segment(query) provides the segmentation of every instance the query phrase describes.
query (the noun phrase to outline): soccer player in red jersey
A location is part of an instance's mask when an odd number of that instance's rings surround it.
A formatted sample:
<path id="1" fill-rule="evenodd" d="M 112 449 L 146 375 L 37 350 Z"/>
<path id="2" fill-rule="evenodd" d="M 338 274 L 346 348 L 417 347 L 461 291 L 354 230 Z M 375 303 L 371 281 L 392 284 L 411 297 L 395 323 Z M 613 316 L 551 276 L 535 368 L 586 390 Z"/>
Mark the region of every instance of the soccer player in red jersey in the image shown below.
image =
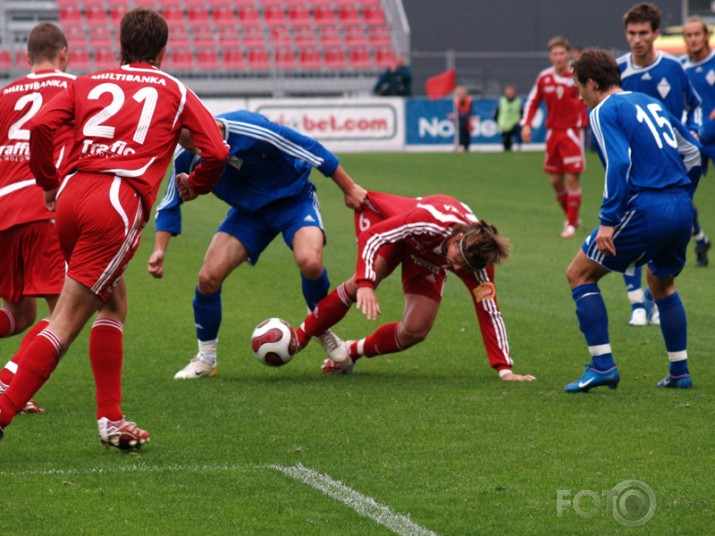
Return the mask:
<path id="1" fill-rule="evenodd" d="M 140 236 L 183 127 L 189 129 L 203 159 L 190 175 L 179 175 L 180 193 L 187 200 L 210 191 L 217 182 L 229 155 L 214 119 L 195 94 L 175 78 L 159 70 L 166 51 L 168 28 L 166 21 L 153 10 L 137 8 L 127 13 L 120 23 L 121 67 L 81 76 L 43 108 L 42 113 L 30 121 L 30 167 L 45 196 L 45 205 L 55 212 L 60 245 L 67 261 L 66 279 L 50 322 L 22 352 L 17 373 L 9 388 L 0 396 L 0 430 L 4 429 L 24 405 L 45 382 L 86 322 L 97 312 L 90 336 L 89 353 L 95 379 L 99 435 L 103 444 L 125 450 L 136 448 L 149 441 L 149 433 L 124 418 L 121 408 L 122 329 L 127 310 L 126 286 L 122 274 L 139 245 Z M 59 128 L 66 123 L 74 123 L 72 147 L 66 176 L 62 177 L 53 164 L 54 138 Z"/>
<path id="2" fill-rule="evenodd" d="M 405 306 L 402 321 L 385 324 L 363 339 L 341 343 L 322 367 L 324 372 L 350 372 L 358 358 L 402 351 L 424 340 L 433 326 L 439 307 L 448 270 L 455 273 L 467 287 L 473 302 L 490 364 L 503 380 L 533 381 L 533 375 L 514 375 L 505 326 L 497 303 L 493 265 L 508 257 L 510 243 L 485 221 L 478 221 L 469 207 L 455 199 L 445 195 L 410 198 L 369 191 L 365 208 L 355 213 L 355 226 L 358 239 L 358 256 L 355 274 L 322 300 L 296 331 L 301 348 L 306 346 L 312 336 L 318 336 L 341 320 L 354 302 L 370 320 L 376 319 L 381 310 L 374 290 L 398 265 L 402 265 L 402 278 Z"/>
<path id="3" fill-rule="evenodd" d="M 0 310 L 0 338 L 20 334 L 35 323 L 37 312 L 37 297 L 44 297 L 51 315 L 64 282 L 65 262 L 59 246 L 52 213 L 45 208 L 41 190 L 35 187 L 35 181 L 29 166 L 29 131 L 26 123 L 38 114 L 42 106 L 67 87 L 75 77 L 64 72 L 68 63 L 68 43 L 64 32 L 53 23 L 40 23 L 33 28 L 27 38 L 27 58 L 31 72 L 0 90 L 0 239 L 3 254 L 0 258 L 0 296 L 2 303 Z M 59 166 L 64 163 L 71 130 L 67 128 L 59 135 L 52 161 Z M 11 358 L 0 372 L 0 393 L 7 389 L 17 369 L 19 354 Z M 49 319 L 43 319 L 22 339 L 21 348 L 48 325 Z M 37 413 L 43 410 L 31 398 L 21 411 L 25 413 Z"/>
<path id="4" fill-rule="evenodd" d="M 551 39 L 548 44 L 549 58 L 553 66 L 544 70 L 538 76 L 535 84 L 530 92 L 525 106 L 521 133 L 522 139 L 526 144 L 532 141 L 532 124 L 542 101 L 546 102 L 547 114 L 546 123 L 547 131 L 545 160 L 543 169 L 549 176 L 558 202 L 566 216 L 561 237 L 572 238 L 580 224 L 579 213 L 581 202 L 580 174 L 585 170 L 584 137 L 583 130 L 587 124 L 588 118 L 584 104 L 580 101 L 569 63 L 570 57 L 570 44 L 565 38 L 558 36 Z"/>

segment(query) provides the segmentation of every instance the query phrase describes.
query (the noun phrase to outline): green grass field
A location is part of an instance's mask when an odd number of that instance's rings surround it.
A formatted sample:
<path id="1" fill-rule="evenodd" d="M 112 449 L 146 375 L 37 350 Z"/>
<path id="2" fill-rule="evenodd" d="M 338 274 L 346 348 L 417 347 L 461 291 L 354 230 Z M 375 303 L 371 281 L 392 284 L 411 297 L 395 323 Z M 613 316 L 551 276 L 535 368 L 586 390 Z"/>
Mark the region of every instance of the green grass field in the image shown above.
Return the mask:
<path id="1" fill-rule="evenodd" d="M 686 391 L 661 391 L 654 386 L 667 373 L 667 357 L 658 327 L 632 328 L 627 325 L 630 310 L 621 276 L 611 275 L 600 284 L 609 309 L 612 343 L 623 380 L 616 391 L 601 388 L 584 395 L 566 395 L 561 388 L 579 376 L 588 357 L 564 272 L 588 230 L 594 227 L 604 181 L 600 164 L 592 154 L 584 178 L 583 226 L 576 241 L 560 239 L 562 217 L 541 168 L 542 152 L 506 154 L 397 154 L 343 155 L 343 165 L 364 187 L 407 195 L 448 193 L 468 203 L 478 216 L 493 223 L 514 242 L 513 257 L 497 271 L 498 294 L 518 372 L 535 374 L 537 381 L 530 384 L 501 382 L 489 367 L 469 297 L 456 277 L 448 282 L 439 317 L 427 341 L 401 354 L 361 360 L 352 376 L 325 376 L 318 369 L 325 356 L 313 344 L 282 369 L 265 368 L 252 357 L 248 343 L 254 325 L 273 315 L 297 325 L 305 315 L 298 272 L 282 240 L 275 240 L 255 268 L 240 267 L 223 289 L 224 311 L 217 379 L 177 382 L 172 376 L 196 351 L 191 302 L 197 273 L 213 232 L 226 208 L 211 196 L 184 207 L 184 234 L 170 243 L 164 280 L 152 280 L 144 268 L 153 244 L 152 223 L 127 273 L 130 311 L 125 330 L 124 411 L 152 434 L 152 442 L 137 455 L 102 449 L 96 434 L 93 383 L 87 355 L 87 329 L 36 398 L 48 411 L 42 416 L 17 416 L 0 447 L 0 534 L 254 534 L 258 535 L 505 534 L 618 534 L 633 530 L 616 520 L 603 493 L 632 478 L 652 487 L 658 507 L 642 534 L 709 534 L 715 525 L 712 427 L 715 420 L 714 311 L 715 265 L 700 270 L 692 257 L 677 283 L 688 313 L 690 363 L 696 388 Z M 338 189 L 316 174 L 329 241 L 324 256 L 334 285 L 349 277 L 354 266 L 355 248 L 351 214 L 343 205 Z M 402 309 L 399 277 L 392 277 L 379 290 L 384 322 L 399 319 Z M 715 186 L 706 176 L 697 195 L 703 227 L 715 236 Z M 377 327 L 353 310 L 335 331 L 344 338 L 363 336 Z M 615 513 L 640 518 L 635 499 L 625 492 Z M 8 357 L 20 342 L 17 338 L 0 340 L 0 356 Z"/>

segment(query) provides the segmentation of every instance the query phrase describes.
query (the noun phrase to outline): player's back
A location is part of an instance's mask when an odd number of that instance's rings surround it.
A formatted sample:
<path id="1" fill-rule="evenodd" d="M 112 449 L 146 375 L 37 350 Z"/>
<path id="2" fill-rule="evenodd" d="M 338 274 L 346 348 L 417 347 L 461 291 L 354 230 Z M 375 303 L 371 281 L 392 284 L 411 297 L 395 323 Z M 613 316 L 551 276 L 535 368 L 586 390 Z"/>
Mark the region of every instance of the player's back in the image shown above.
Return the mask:
<path id="1" fill-rule="evenodd" d="M 622 92 L 610 96 L 599 105 L 592 113 L 592 125 L 605 163 L 615 165 L 616 160 L 623 162 L 629 161 L 627 171 L 627 179 L 629 188 L 632 192 L 680 187 L 687 187 L 690 182 L 682 159 L 678 151 L 678 137 L 670 121 L 670 116 L 663 103 L 645 94 L 636 92 Z"/>
<path id="2" fill-rule="evenodd" d="M 29 166 L 29 142 L 30 134 L 26 126 L 29 121 L 40 112 L 41 108 L 57 94 L 65 90 L 75 77 L 57 70 L 48 70 L 29 74 L 9 84 L 0 91 L 0 230 L 16 225 L 50 218 L 52 216 L 45 210 L 41 190 L 36 187 Z M 55 163 L 61 164 L 67 150 L 64 145 L 69 141 L 70 131 L 67 127 L 56 138 Z"/>

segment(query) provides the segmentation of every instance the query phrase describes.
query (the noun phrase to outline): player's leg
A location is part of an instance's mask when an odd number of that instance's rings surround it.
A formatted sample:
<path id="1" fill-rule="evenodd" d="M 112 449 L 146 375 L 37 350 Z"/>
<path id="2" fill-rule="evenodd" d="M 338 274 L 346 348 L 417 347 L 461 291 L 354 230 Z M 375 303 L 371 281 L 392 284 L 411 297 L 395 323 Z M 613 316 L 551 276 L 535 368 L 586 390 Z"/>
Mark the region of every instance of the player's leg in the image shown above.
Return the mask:
<path id="1" fill-rule="evenodd" d="M 580 182 L 580 173 L 567 173 L 566 176 L 567 198 L 567 209 L 566 214 L 568 226 L 573 228 L 574 234 L 576 229 L 582 224 L 579 216 L 582 197 Z"/>
<path id="2" fill-rule="evenodd" d="M 588 257 L 582 248 L 580 249 L 567 269 L 566 273 L 572 292 L 572 296 L 576 305 L 576 311 L 580 329 L 586 341 L 591 358 L 591 362 L 585 373 L 576 381 L 565 386 L 565 391 L 573 393 L 578 392 L 585 392 L 594 387 L 606 385 L 612 388 L 616 387 L 619 381 L 619 375 L 613 359 L 608 328 L 608 319 L 606 307 L 597 283 L 603 276 L 607 274 L 608 270 Z"/>
<path id="3" fill-rule="evenodd" d="M 581 223 L 579 215 L 582 198 L 582 194 L 580 182 L 580 175 L 585 169 L 585 156 L 583 134 L 581 129 L 568 129 L 560 134 L 559 153 L 565 175 L 566 187 L 566 222 L 561 236 L 565 238 L 575 237 L 575 232 Z"/>
<path id="4" fill-rule="evenodd" d="M 242 242 L 235 236 L 226 232 L 219 230 L 214 236 L 205 254 L 204 261 L 200 270 L 193 303 L 194 317 L 198 342 L 198 352 L 188 365 L 175 374 L 174 379 L 191 379 L 216 376 L 218 334 L 222 318 L 221 289 L 223 283 L 229 274 L 249 258 L 249 252 Z"/>
<path id="5" fill-rule="evenodd" d="M 28 345 L 22 354 L 16 375 L 9 387 L 0 397 L 0 428 L 4 428 L 34 395 L 47 380 L 72 342 L 80 332 L 87 321 L 102 303 L 100 298 L 79 282 L 68 276 L 48 327 L 40 332 Z"/>
<path id="6" fill-rule="evenodd" d="M 316 226 L 303 226 L 293 235 L 291 244 L 295 261 L 299 268 L 301 275 L 301 285 L 303 294 L 308 310 L 312 311 L 316 304 L 327 295 L 330 285 L 328 274 L 323 262 L 323 254 L 324 234 L 321 228 Z"/>
<path id="7" fill-rule="evenodd" d="M 698 210 L 695 204 L 693 203 L 692 235 L 695 242 L 696 266 L 701 267 L 705 267 L 709 265 L 708 252 L 711 246 L 711 242 L 700 226 L 698 215 Z"/>
<path id="8" fill-rule="evenodd" d="M 18 301 L 3 300 L 0 310 L 0 338 L 6 338 L 21 333 L 35 322 L 37 311 L 36 298 L 24 296 Z"/>
<path id="9" fill-rule="evenodd" d="M 642 268 L 639 266 L 635 266 L 623 274 L 623 278 L 626 289 L 628 299 L 631 305 L 631 315 L 629 321 L 630 326 L 646 326 L 648 322 L 644 292 L 642 288 Z"/>

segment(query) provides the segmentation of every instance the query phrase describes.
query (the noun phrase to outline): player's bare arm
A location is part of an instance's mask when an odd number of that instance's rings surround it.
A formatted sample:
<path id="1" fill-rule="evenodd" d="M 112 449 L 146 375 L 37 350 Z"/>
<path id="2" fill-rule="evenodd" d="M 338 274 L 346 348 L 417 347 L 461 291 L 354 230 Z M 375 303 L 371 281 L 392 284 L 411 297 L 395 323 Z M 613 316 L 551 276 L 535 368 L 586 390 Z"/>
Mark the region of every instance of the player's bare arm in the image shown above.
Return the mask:
<path id="1" fill-rule="evenodd" d="M 364 205 L 367 195 L 367 191 L 359 185 L 355 183 L 352 179 L 342 167 L 339 164 L 332 177 L 331 177 L 344 193 L 345 206 L 354 210 L 358 210 Z"/>
<path id="2" fill-rule="evenodd" d="M 148 261 L 147 270 L 154 278 L 162 278 L 164 274 L 163 264 L 167 248 L 171 238 L 171 233 L 164 231 L 157 231 L 155 234 L 155 238 L 154 249 Z"/>

